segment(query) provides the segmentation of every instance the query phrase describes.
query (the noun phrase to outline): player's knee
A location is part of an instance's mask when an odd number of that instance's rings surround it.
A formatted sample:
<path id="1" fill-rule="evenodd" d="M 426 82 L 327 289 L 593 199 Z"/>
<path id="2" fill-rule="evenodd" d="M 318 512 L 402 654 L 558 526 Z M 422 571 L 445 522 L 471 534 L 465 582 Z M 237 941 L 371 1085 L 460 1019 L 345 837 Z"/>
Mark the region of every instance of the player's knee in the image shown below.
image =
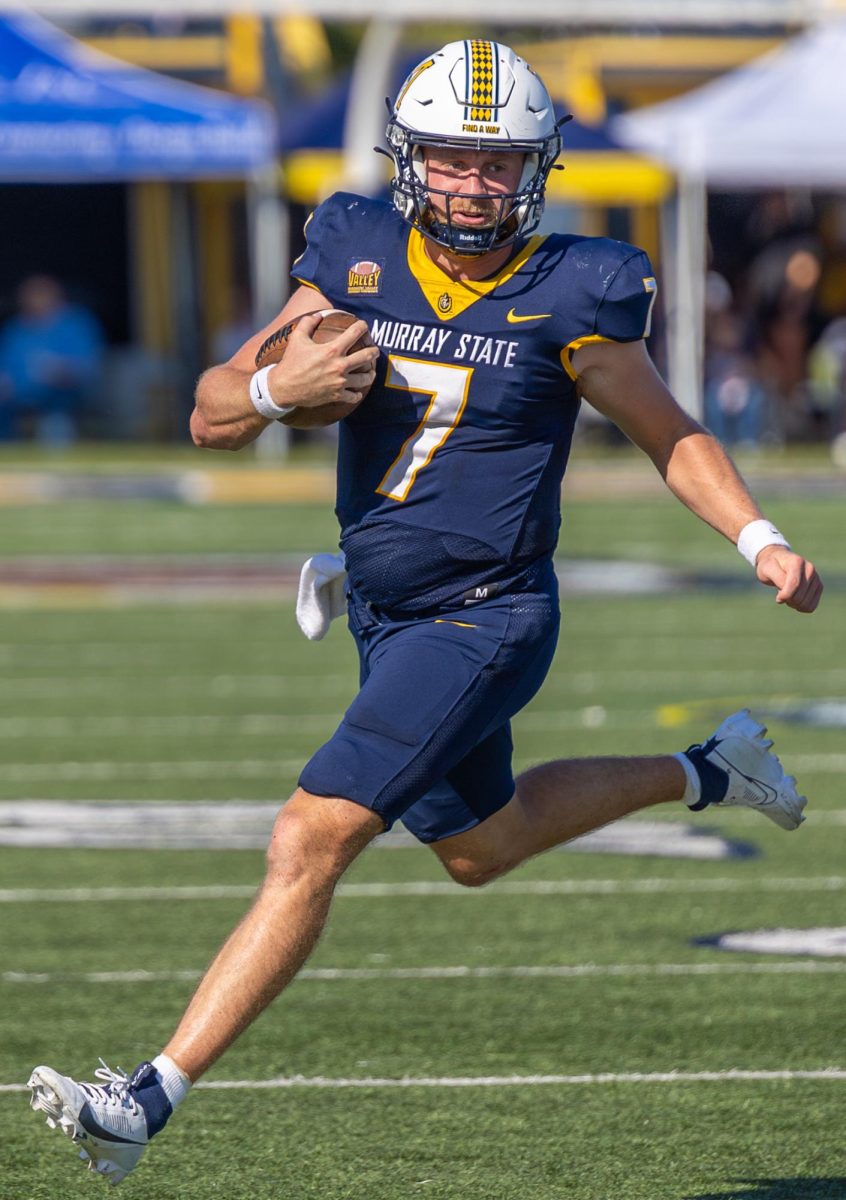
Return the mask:
<path id="1" fill-rule="evenodd" d="M 313 797 L 298 789 L 277 816 L 266 855 L 266 879 L 278 883 L 292 883 L 309 877 L 316 883 L 334 883 L 358 853 L 382 827 L 373 814 L 346 801 Z"/>
<path id="2" fill-rule="evenodd" d="M 339 841 L 321 827 L 298 814 L 287 815 L 279 814 L 266 854 L 266 878 L 277 883 L 292 883 L 309 876 L 319 880 L 335 880 L 340 876 L 347 861 L 343 854 L 343 849 Z"/>
<path id="3" fill-rule="evenodd" d="M 520 813 L 510 805 L 467 833 L 434 844 L 433 848 L 451 877 L 462 886 L 476 888 L 484 886 L 510 871 L 524 861 L 526 856 Z"/>
<path id="4" fill-rule="evenodd" d="M 484 859 L 460 858 L 444 860 L 444 866 L 453 880 L 463 886 L 470 888 L 479 888 L 493 881 L 508 871 L 516 864 L 503 857 Z"/>

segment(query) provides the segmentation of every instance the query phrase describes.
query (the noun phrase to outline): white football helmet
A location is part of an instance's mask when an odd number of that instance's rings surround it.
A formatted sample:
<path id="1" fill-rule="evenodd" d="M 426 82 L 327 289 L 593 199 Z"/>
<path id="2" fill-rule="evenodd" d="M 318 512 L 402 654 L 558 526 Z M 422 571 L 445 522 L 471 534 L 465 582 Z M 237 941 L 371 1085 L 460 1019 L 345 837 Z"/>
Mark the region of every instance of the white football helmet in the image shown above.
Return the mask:
<path id="1" fill-rule="evenodd" d="M 535 229 L 543 212 L 545 182 L 562 146 L 551 97 L 533 69 L 508 46 L 485 40 L 466 40 L 448 44 L 415 67 L 406 80 L 394 104 L 386 133 L 389 148 L 397 169 L 391 185 L 394 202 L 401 215 L 428 238 L 460 255 L 478 255 L 510 244 Z M 496 198 L 498 217 L 489 228 L 467 228 L 451 221 L 450 204 L 455 192 L 436 190 L 444 198 L 445 218 L 433 212 L 423 153 L 426 146 L 522 152 L 526 159 L 517 192 Z"/>

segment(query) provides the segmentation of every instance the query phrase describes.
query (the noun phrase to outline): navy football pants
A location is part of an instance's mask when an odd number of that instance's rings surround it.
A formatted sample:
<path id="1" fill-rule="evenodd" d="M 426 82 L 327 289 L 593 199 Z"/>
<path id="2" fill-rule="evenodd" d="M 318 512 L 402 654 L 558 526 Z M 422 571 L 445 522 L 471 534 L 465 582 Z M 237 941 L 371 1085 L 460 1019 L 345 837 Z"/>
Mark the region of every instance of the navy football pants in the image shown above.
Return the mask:
<path id="1" fill-rule="evenodd" d="M 334 735 L 308 762 L 299 780 L 300 786 L 315 794 L 345 798 L 379 813 L 388 829 L 399 818 L 422 842 L 432 842 L 472 828 L 508 803 L 514 792 L 510 719 L 535 695 L 549 669 L 555 649 L 559 623 L 557 583 L 552 575 L 546 590 L 507 595 L 433 615 L 394 621 L 354 597 L 349 602 L 349 624 L 361 656 L 361 688 Z"/>

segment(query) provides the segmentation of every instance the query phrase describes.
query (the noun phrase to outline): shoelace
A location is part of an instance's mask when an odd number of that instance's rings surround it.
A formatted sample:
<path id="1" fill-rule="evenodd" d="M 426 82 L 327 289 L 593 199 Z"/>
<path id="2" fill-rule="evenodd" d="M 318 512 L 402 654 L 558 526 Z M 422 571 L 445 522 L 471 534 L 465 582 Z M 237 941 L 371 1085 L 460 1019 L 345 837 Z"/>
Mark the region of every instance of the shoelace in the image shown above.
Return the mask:
<path id="1" fill-rule="evenodd" d="M 115 1107 L 127 1107 L 133 1115 L 138 1115 L 139 1107 L 129 1088 L 129 1078 L 121 1068 L 113 1070 L 100 1058 L 101 1067 L 95 1069 L 94 1074 L 97 1079 L 103 1080 L 103 1085 L 93 1084 L 83 1082 L 79 1085 L 90 1099 L 97 1103 Z"/>

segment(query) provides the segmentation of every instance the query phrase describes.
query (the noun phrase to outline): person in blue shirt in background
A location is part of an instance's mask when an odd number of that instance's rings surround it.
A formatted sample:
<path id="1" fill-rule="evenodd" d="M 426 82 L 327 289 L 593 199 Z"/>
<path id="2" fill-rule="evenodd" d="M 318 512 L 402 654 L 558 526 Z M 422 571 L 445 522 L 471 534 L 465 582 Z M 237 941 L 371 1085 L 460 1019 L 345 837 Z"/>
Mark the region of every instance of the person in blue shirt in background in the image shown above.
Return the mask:
<path id="1" fill-rule="evenodd" d="M 69 302 L 60 283 L 48 275 L 33 275 L 22 281 L 17 292 L 17 312 L 0 330 L 0 440 L 17 440 L 31 435 L 46 445 L 59 446 L 69 444 L 78 437 L 80 419 L 95 385 L 102 361 L 104 338 L 99 322 L 84 307 Z"/>

